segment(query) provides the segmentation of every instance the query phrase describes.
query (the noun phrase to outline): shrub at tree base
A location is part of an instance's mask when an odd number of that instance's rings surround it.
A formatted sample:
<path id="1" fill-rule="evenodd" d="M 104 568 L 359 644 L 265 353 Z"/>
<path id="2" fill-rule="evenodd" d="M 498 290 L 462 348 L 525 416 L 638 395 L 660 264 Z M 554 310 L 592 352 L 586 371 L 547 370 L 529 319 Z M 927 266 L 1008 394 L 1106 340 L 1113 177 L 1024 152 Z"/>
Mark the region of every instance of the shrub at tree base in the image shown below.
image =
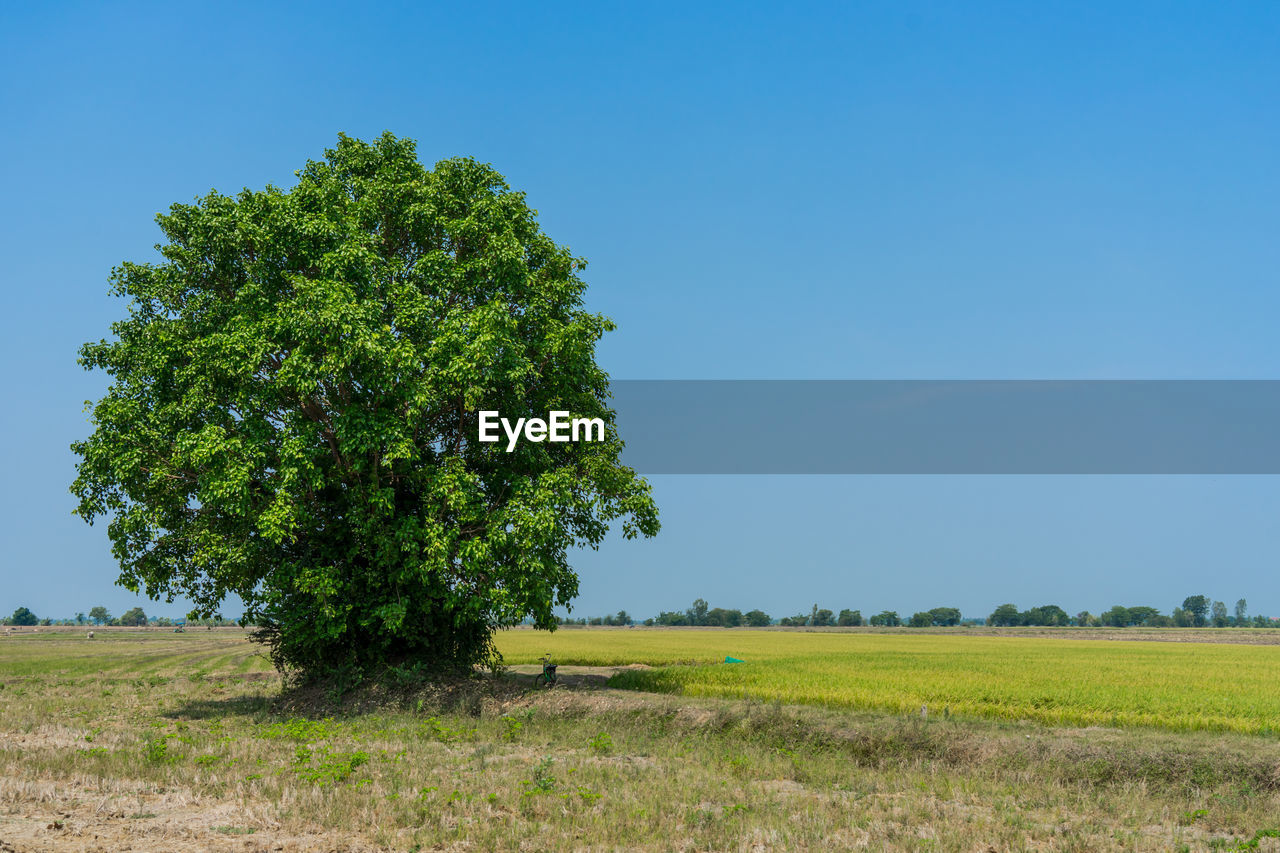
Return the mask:
<path id="1" fill-rule="evenodd" d="M 492 631 L 530 616 L 538 627 L 554 629 L 553 608 L 575 597 L 578 578 L 566 560 L 570 547 L 597 545 L 615 519 L 627 537 L 658 531 L 657 513 L 647 483 L 617 461 L 621 446 L 608 405 L 608 378 L 594 362 L 594 344 L 613 323 L 582 309 L 581 261 L 543 235 L 529 206 L 491 168 L 468 159 L 445 160 L 429 171 L 418 162 L 413 143 L 385 134 L 371 145 L 344 136 L 322 161 L 306 164 L 295 188 L 210 195 L 157 217 L 166 238 L 162 263 L 125 263 L 113 271 L 114 292 L 131 300 L 128 317 L 112 326 L 115 339 L 84 345 L 80 362 L 113 377 L 108 394 L 93 407 L 93 434 L 72 447 L 81 458 L 73 489 L 85 520 L 107 517 L 122 586 L 160 598 L 186 595 L 198 604 L 194 616 L 211 616 L 228 593 L 240 596 L 278 666 L 314 676 L 403 664 L 462 668 L 490 657 Z M 479 410 L 495 410 L 511 420 L 562 410 L 609 424 L 603 442 L 491 444 L 477 442 Z"/>

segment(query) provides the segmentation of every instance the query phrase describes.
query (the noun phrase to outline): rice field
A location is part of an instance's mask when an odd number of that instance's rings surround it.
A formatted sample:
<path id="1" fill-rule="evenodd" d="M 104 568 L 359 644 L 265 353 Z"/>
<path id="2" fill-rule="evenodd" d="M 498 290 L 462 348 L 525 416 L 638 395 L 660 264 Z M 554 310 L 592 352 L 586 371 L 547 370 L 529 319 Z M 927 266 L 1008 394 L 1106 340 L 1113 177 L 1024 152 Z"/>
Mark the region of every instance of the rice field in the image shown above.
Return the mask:
<path id="1" fill-rule="evenodd" d="M 248 641 L 247 634 L 237 629 L 195 630 L 182 634 L 166 631 L 97 628 L 95 640 L 86 640 L 86 630 L 46 629 L 38 635 L 19 634 L 0 648 L 0 677 L 58 676 L 69 679 L 88 676 L 125 679 L 146 677 L 179 670 L 195 680 L 209 673 L 238 674 L 275 672 L 261 647 Z"/>
<path id="2" fill-rule="evenodd" d="M 700 630 L 511 631 L 500 636 L 510 662 L 530 662 L 549 649 L 561 662 L 596 665 L 553 690 L 533 689 L 527 664 L 505 675 L 343 691 L 287 687 L 242 631 L 103 631 L 90 641 L 83 631 L 41 631 L 0 638 L 0 851 L 350 851 L 710 850 L 1063 851 L 1280 850 L 1280 739 L 1250 733 L 1052 726 L 971 717 L 931 704 L 927 720 L 909 705 L 902 714 L 852 707 L 850 685 L 870 690 L 863 700 L 882 708 L 894 692 L 934 682 L 959 690 L 965 676 L 990 681 L 990 708 L 1009 708 L 1040 672 L 1068 672 L 1093 688 L 1118 675 L 1097 667 L 1108 659 L 1129 673 L 1173 663 L 1200 680 L 1187 690 L 1204 698 L 1232 659 L 1259 681 L 1274 647 L 1001 639 L 953 631 L 911 635 Z M 601 688 L 610 665 L 648 660 L 664 667 L 623 671 L 614 680 L 647 679 L 663 690 L 717 695 L 688 696 Z M 1163 711 L 1177 710 L 1176 696 L 1150 698 Z M 781 697 L 777 703 L 739 700 L 741 694 Z M 1258 720 L 1258 708 L 1240 707 L 1236 718 Z M 1082 694 L 1076 710 L 1098 700 Z M 748 662 L 722 664 L 727 653 Z M 897 673 L 905 687 L 882 681 Z"/>
<path id="3" fill-rule="evenodd" d="M 613 630 L 506 631 L 497 642 L 508 664 L 532 663 L 548 651 L 560 665 L 616 666 L 639 663 L 655 668 L 621 671 L 610 680 L 610 686 L 702 697 L 747 698 L 761 701 L 917 714 L 926 707 L 929 714 L 1077 726 L 1144 727 L 1180 731 L 1226 731 L 1260 735 L 1280 734 L 1280 646 L 1171 642 L 1124 642 L 965 635 L 963 631 L 892 634 L 860 632 L 807 633 L 758 630 L 617 629 Z M 728 655 L 744 663 L 724 663 Z"/>

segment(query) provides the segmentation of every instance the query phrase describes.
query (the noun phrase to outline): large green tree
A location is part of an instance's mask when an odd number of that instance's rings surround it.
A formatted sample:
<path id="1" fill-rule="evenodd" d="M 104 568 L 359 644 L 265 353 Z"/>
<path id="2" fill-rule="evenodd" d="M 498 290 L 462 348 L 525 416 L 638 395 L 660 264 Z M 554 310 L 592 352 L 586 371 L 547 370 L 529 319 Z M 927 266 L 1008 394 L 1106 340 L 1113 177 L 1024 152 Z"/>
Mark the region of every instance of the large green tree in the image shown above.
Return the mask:
<path id="1" fill-rule="evenodd" d="M 299 172 L 295 188 L 209 195 L 156 217 L 166 239 L 158 263 L 124 263 L 112 272 L 113 292 L 129 300 L 128 317 L 112 325 L 113 339 L 84 345 L 80 363 L 111 375 L 108 393 L 93 408 L 93 434 L 72 447 L 81 458 L 73 489 L 85 520 L 107 517 L 122 586 L 170 601 L 180 593 L 196 602 L 195 616 L 211 616 L 229 593 L 240 596 L 279 666 L 312 675 L 409 663 L 463 667 L 489 658 L 493 630 L 531 617 L 540 628 L 554 628 L 553 606 L 568 604 L 578 589 L 570 549 L 597 545 L 615 520 L 629 537 L 655 534 L 659 525 L 647 482 L 618 462 L 621 445 L 608 404 L 608 376 L 595 364 L 594 345 L 613 323 L 583 309 L 582 261 L 544 235 L 525 199 L 488 166 L 463 157 L 440 162 L 430 171 L 418 162 L 413 142 L 386 134 L 370 144 L 347 137 Z M 479 410 L 495 410 L 511 420 L 562 410 L 608 423 L 603 442 L 491 444 L 477 441 Z"/>

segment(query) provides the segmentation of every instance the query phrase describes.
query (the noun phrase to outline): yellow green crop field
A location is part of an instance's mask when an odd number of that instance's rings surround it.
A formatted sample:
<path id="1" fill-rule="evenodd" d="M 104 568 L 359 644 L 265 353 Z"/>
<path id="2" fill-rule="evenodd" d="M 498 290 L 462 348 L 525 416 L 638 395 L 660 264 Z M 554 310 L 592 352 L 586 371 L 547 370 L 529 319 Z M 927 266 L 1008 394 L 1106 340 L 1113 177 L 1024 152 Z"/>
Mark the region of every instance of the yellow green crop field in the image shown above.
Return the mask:
<path id="1" fill-rule="evenodd" d="M 1015 637 L 967 636 L 959 632 L 908 634 L 782 632 L 766 630 L 605 629 L 546 632 L 515 630 L 500 633 L 497 643 L 508 664 L 533 663 L 546 651 L 561 665 L 616 666 L 637 663 L 655 667 L 618 672 L 610 681 L 611 686 L 672 693 L 920 714 L 922 705 L 933 715 L 1033 721 L 1052 725 L 1134 727 L 1280 734 L 1280 647 L 1180 642 L 1123 642 Z M 724 663 L 726 655 L 746 662 Z"/>

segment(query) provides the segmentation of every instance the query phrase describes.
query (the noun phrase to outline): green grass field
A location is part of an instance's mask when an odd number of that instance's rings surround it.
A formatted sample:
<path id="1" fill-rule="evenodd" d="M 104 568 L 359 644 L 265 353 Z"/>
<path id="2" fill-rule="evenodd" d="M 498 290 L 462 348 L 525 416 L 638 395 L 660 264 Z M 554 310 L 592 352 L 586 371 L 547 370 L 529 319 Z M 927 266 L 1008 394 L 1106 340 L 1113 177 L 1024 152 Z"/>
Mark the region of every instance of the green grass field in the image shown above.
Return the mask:
<path id="1" fill-rule="evenodd" d="M 505 633 L 499 638 L 513 669 L 503 676 L 365 688 L 339 694 L 323 687 L 290 691 L 243 632 L 82 632 L 44 632 L 0 639 L 0 851 L 273 851 L 680 850 L 1099 851 L 1280 850 L 1280 739 L 1260 732 L 1266 699 L 1199 710 L 1241 731 L 1194 731 L 1195 700 L 1231 683 L 1262 684 L 1275 663 L 1272 648 L 981 637 L 942 632 L 923 635 L 607 629 Z M 1083 728 L 1008 710 L 1030 702 L 1037 682 L 1074 714 L 1142 708 L 1119 684 L 1124 680 L 1163 724 Z M 529 663 L 549 649 L 562 663 L 598 666 L 650 662 L 669 666 L 619 672 L 613 681 L 685 694 L 604 688 L 605 670 L 571 673 L 559 687 L 534 691 Z M 1191 696 L 1138 683 L 1166 669 L 1190 674 L 1209 690 Z M 920 718 L 918 696 L 971 696 L 970 710 Z M 1053 683 L 1074 672 L 1075 687 Z M 719 664 L 727 653 L 749 663 Z"/>
<path id="2" fill-rule="evenodd" d="M 962 631 L 884 634 L 861 632 L 818 633 L 748 630 L 617 629 L 592 631 L 562 630 L 552 633 L 516 630 L 501 633 L 498 645 L 509 663 L 531 663 L 547 651 L 560 663 L 605 666 L 645 663 L 658 668 L 618 673 L 610 686 L 662 692 L 907 713 L 928 707 L 932 713 L 1077 726 L 1128 726 L 1269 734 L 1280 730 L 1280 646 L 1165 642 L 1128 642 L 967 635 Z M 747 662 L 725 665 L 726 655 Z"/>

